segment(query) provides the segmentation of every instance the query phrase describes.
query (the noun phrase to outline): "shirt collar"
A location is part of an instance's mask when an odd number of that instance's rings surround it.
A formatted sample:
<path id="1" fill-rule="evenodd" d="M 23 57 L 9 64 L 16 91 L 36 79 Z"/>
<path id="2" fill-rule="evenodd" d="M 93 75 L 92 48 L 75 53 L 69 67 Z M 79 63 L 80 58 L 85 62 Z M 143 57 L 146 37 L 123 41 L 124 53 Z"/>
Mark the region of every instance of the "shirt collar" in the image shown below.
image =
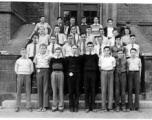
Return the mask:
<path id="1" fill-rule="evenodd" d="M 40 22 L 40 24 L 44 25 L 46 23 L 44 22 L 45 23 Z"/>
<path id="2" fill-rule="evenodd" d="M 84 24 L 82 23 L 81 25 L 88 25 L 86 23 Z"/>
<path id="3" fill-rule="evenodd" d="M 61 54 L 59 57 L 58 57 L 55 55 L 53 55 L 53 58 L 56 58 L 57 60 L 57 58 L 62 58 Z"/>
<path id="4" fill-rule="evenodd" d="M 92 25 L 99 25 L 99 23 L 95 24 L 95 23 Z"/>
<path id="5" fill-rule="evenodd" d="M 96 53 L 92 51 L 91 54 L 92 55 L 94 55 Z M 87 51 L 86 54 L 89 55 L 91 53 Z"/>

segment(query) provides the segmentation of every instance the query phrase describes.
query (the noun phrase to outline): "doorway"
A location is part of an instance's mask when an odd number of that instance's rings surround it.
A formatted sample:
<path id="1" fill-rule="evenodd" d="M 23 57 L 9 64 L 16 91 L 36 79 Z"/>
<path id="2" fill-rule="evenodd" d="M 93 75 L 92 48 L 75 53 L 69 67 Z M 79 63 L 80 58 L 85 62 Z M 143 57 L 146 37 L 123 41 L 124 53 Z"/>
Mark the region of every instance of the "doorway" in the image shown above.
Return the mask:
<path id="1" fill-rule="evenodd" d="M 79 3 L 61 3 L 61 17 L 63 18 L 64 22 L 64 24 L 69 24 L 70 18 L 73 17 L 75 18 L 77 26 L 78 25 L 82 24 L 81 23 L 81 17 L 85 16 L 87 19 L 87 23 L 88 25 L 93 24 L 93 19 L 95 16 L 100 17 L 99 14 L 100 16 L 100 4 Z"/>

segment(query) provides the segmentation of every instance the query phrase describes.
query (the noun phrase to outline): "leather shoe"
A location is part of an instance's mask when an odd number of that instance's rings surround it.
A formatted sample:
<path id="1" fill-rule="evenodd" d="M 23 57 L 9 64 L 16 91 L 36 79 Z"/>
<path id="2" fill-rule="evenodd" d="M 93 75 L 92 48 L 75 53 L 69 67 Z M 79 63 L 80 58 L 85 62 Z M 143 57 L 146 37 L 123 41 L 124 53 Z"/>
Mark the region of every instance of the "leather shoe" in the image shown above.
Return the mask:
<path id="1" fill-rule="evenodd" d="M 86 109 L 85 112 L 87 113 L 91 110 L 88 109 Z"/>
<path id="2" fill-rule="evenodd" d="M 96 109 L 92 109 L 93 112 L 97 112 L 97 110 Z"/>
<path id="3" fill-rule="evenodd" d="M 28 111 L 31 112 L 32 112 L 32 108 L 28 108 Z"/>
<path id="4" fill-rule="evenodd" d="M 16 107 L 15 110 L 15 112 L 19 112 L 19 107 Z"/>

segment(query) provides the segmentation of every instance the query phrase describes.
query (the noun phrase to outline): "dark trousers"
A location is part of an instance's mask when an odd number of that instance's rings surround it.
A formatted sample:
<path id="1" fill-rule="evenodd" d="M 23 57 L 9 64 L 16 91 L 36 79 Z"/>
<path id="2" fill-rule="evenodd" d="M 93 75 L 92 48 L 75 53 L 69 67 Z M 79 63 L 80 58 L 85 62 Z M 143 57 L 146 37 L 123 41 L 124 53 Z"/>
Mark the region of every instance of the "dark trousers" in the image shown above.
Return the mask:
<path id="1" fill-rule="evenodd" d="M 128 93 L 129 91 L 128 100 L 128 107 L 129 109 L 133 109 L 135 107 L 135 108 L 139 108 L 139 86 L 140 88 L 139 83 L 139 72 L 138 71 L 134 71 L 134 72 L 129 71 L 128 78 L 129 76 L 128 81 Z M 135 100 L 134 107 L 133 106 L 133 96 L 132 98 L 133 90 L 133 86 L 135 90 Z"/>
<path id="2" fill-rule="evenodd" d="M 38 93 L 38 107 L 48 107 L 49 105 L 49 101 L 48 88 L 49 74 L 49 69 L 40 69 L 40 71 L 39 73 L 37 69 L 37 76 L 36 74 L 37 79 L 37 83 Z"/>
<path id="3" fill-rule="evenodd" d="M 96 78 L 96 72 L 94 71 L 85 71 L 84 75 L 85 77 L 84 76 L 85 84 L 85 108 L 88 109 L 95 109 L 95 92 Z"/>
<path id="4" fill-rule="evenodd" d="M 125 99 L 126 85 L 126 81 L 127 83 L 126 79 L 127 81 L 126 76 L 126 72 L 121 73 L 115 72 L 115 103 L 116 107 L 120 107 L 120 97 L 121 99 L 121 104 L 122 108 L 126 108 L 125 103 Z"/>
<path id="5" fill-rule="evenodd" d="M 69 106 L 70 110 L 72 108 L 78 108 L 79 104 L 79 87 L 81 76 L 79 72 L 74 72 L 72 77 L 71 75 L 70 77 L 70 74 L 69 76 L 70 72 L 68 72 L 68 82 L 69 94 Z"/>
<path id="6" fill-rule="evenodd" d="M 107 94 L 108 92 L 108 109 L 112 109 L 113 97 L 113 70 L 108 71 L 104 70 L 102 70 L 101 73 L 101 90 L 102 96 L 101 94 L 102 102 L 102 109 L 107 109 L 106 104 L 106 100 Z"/>

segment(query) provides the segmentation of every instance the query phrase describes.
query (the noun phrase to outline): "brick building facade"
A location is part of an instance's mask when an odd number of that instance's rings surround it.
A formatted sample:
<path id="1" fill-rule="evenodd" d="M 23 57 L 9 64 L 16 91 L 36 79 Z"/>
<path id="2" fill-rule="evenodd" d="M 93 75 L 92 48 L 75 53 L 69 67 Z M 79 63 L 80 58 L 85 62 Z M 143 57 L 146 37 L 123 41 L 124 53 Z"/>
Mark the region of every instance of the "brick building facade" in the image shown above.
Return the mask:
<path id="1" fill-rule="evenodd" d="M 39 22 L 39 17 L 45 15 L 52 28 L 55 23 L 57 15 L 58 16 L 63 16 L 61 3 L 53 3 L 33 2 L 0 2 L 0 51 L 4 47 L 13 36 L 22 24 L 29 24 L 33 22 L 35 22 L 35 23 Z M 151 28 L 152 22 L 152 5 L 150 4 L 99 4 L 99 6 L 100 6 L 98 11 L 100 12 L 99 16 L 100 18 L 100 22 L 104 27 L 106 24 L 106 19 L 111 18 L 113 18 L 118 26 L 123 24 L 127 21 L 129 21 L 133 24 L 137 25 L 142 26 L 142 28 L 149 37 L 151 39 L 152 39 L 152 35 L 151 31 L 152 27 Z"/>

